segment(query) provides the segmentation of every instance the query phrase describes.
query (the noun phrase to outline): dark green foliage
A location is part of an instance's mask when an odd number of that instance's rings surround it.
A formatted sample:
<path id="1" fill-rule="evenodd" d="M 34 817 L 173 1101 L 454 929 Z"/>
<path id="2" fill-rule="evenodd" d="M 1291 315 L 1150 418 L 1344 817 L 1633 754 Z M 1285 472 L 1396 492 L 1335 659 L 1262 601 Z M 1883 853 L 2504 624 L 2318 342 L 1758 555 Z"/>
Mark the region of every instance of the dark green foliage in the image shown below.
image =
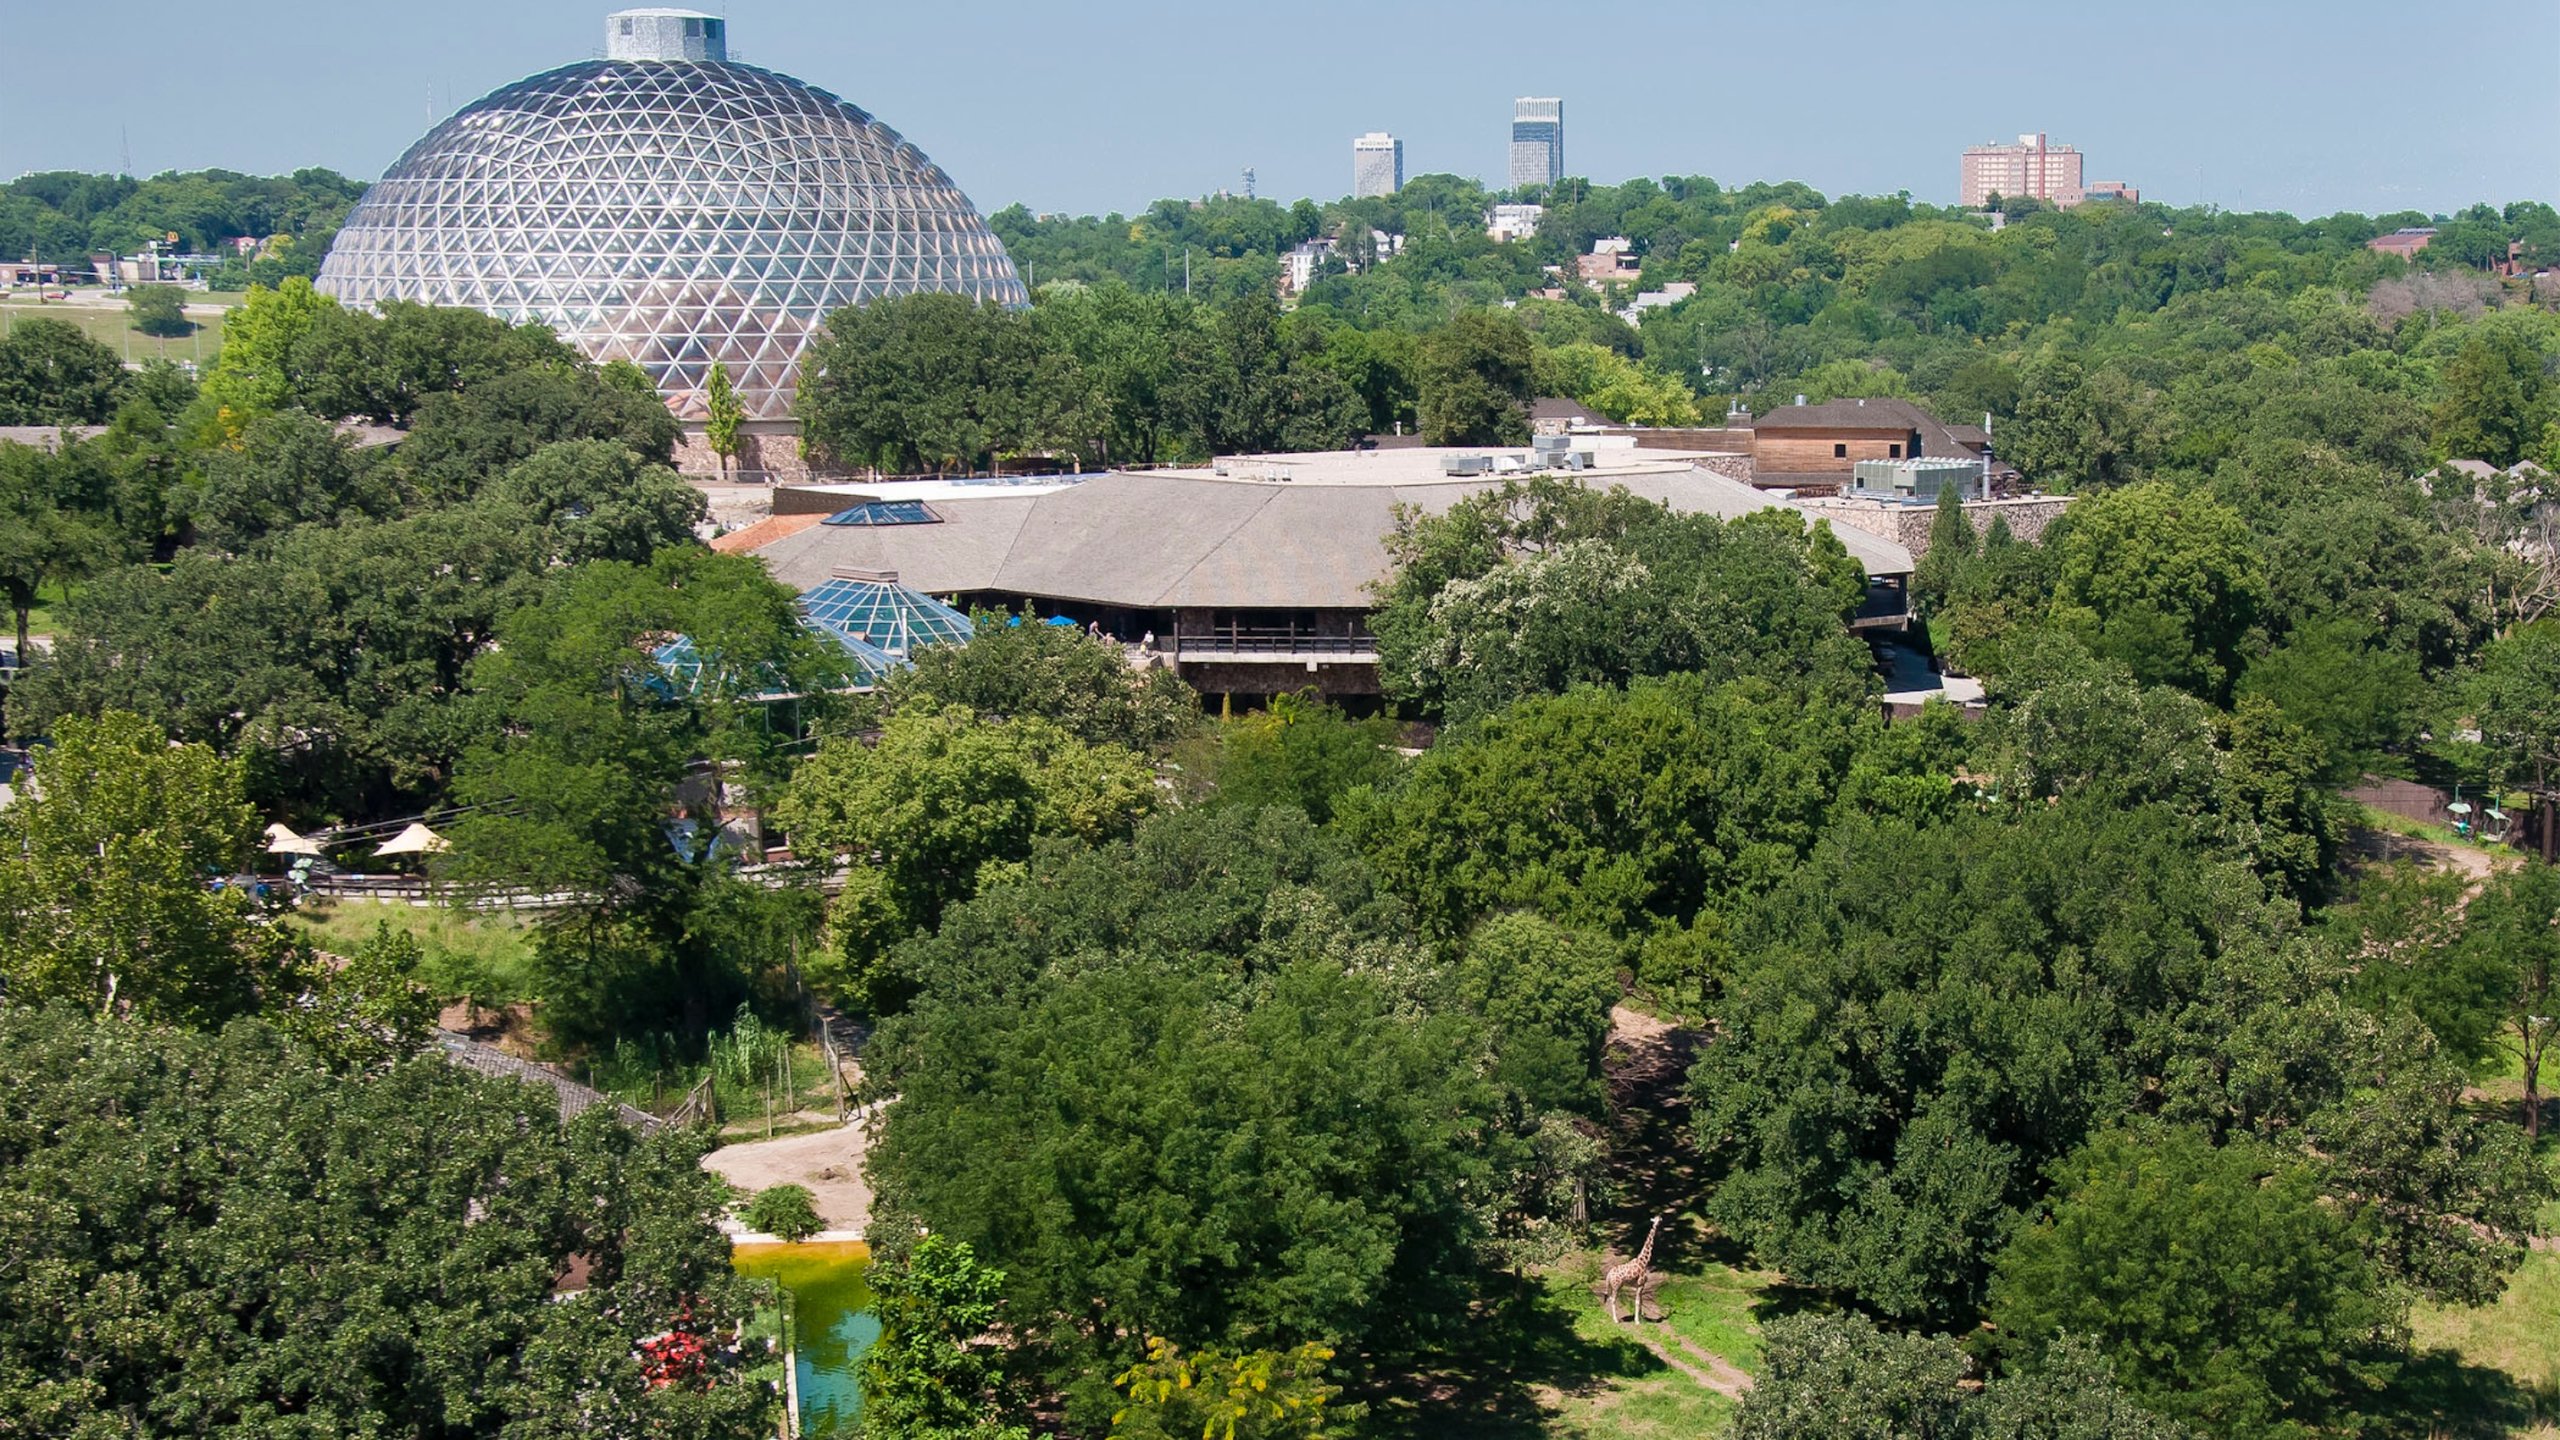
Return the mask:
<path id="1" fill-rule="evenodd" d="M 113 416 L 128 381 L 117 352 L 93 340 L 75 325 L 41 316 L 16 320 L 0 338 L 0 425 L 105 425 Z"/>
<path id="2" fill-rule="evenodd" d="M 285 274 L 313 275 L 341 218 L 363 191 L 363 184 L 321 168 L 304 168 L 288 176 L 254 177 L 223 170 L 160 174 L 147 179 L 57 171 L 26 174 L 0 188 L 0 253 L 16 259 L 32 255 L 68 266 L 84 265 L 96 249 L 127 255 L 173 231 L 187 251 L 206 254 L 242 237 L 284 240 L 281 255 L 227 264 L 215 272 L 216 288 L 237 290 L 253 279 L 272 285 Z"/>
<path id="3" fill-rule="evenodd" d="M 1053 1356 L 1092 1356 L 1113 1335 L 1160 1335 L 1181 1344 L 1288 1344 L 1329 1335 L 1364 1344 L 1442 1328 L 1458 1315 L 1477 1227 L 1469 1189 L 1484 1170 L 1469 1141 L 1488 1099 L 1462 1063 L 1464 1028 L 1452 1020 L 1415 1021 L 1381 980 L 1317 958 L 1284 962 L 1253 986 L 1136 959 L 1078 965 L 1006 1004 L 923 1005 L 879 1034 L 871 1053 L 883 1086 L 898 1093 L 870 1162 L 881 1195 L 1005 1268 L 1007 1318 Z"/>
<path id="4" fill-rule="evenodd" d="M 893 958 L 902 986 L 953 1004 L 1002 1003 L 1026 995 L 1043 974 L 1085 955 L 1118 955 L 1160 964 L 1257 978 L 1301 954 L 1320 953 L 1371 969 L 1411 969 L 1408 911 L 1380 891 L 1368 868 L 1339 834 L 1317 828 L 1292 809 L 1219 808 L 1162 812 L 1141 822 L 1129 841 L 1094 847 L 1056 841 L 1037 845 L 1021 882 L 995 886 L 947 912 L 938 930 L 903 945 Z"/>
<path id="5" fill-rule="evenodd" d="M 912 664 L 885 678 L 877 695 L 889 714 L 911 709 L 963 708 L 994 719 L 1038 719 L 1052 723 L 1086 744 L 1112 744 L 1156 752 L 1201 723 L 1198 696 L 1167 668 L 1133 672 L 1120 646 L 1096 641 L 1077 628 L 1041 624 L 1035 615 L 1009 616 L 982 612 L 975 617 L 976 636 L 964 646 L 922 646 L 913 651 Z"/>
<path id="6" fill-rule="evenodd" d="M 495 635 L 500 618 L 544 595 L 560 563 L 593 558 L 639 559 L 689 541 L 700 498 L 669 471 L 636 467 L 626 452 L 596 444 L 548 449 L 494 483 L 480 500 L 378 522 L 350 515 L 273 532 L 250 557 L 231 561 L 191 548 L 165 571 L 136 566 L 98 576 L 67 606 L 53 655 L 12 691 L 9 719 L 19 735 L 39 735 L 60 716 L 123 707 L 148 716 L 174 734 L 251 760 L 253 792 L 262 799 L 325 813 L 376 813 L 438 795 L 483 722 L 460 703 L 470 664 Z M 322 435 L 318 422 L 278 415 L 251 428 L 313 463 L 311 486 L 268 492 L 277 472 L 215 463 L 213 476 L 239 475 L 207 497 L 246 528 L 264 524 L 267 505 L 321 505 L 330 465 L 347 465 L 347 496 L 371 493 L 379 468 Z"/>
<path id="7" fill-rule="evenodd" d="M 1794 515 L 1774 511 L 1729 522 L 1702 515 L 1680 515 L 1621 490 L 1601 492 L 1544 477 L 1466 498 L 1439 516 L 1405 518 L 1388 544 L 1400 567 L 1371 621 L 1380 641 L 1382 683 L 1389 695 L 1463 722 L 1527 697 L 1555 694 L 1577 683 L 1621 684 L 1638 677 L 1692 672 L 1713 681 L 1758 674 L 1844 698 L 1863 694 L 1871 683 L 1869 655 L 1841 623 L 1864 598 L 1864 574 L 1824 527 L 1806 531 Z"/>
<path id="8" fill-rule="evenodd" d="M 1768 1325 L 1765 1338 L 1766 1373 L 1743 1401 L 1735 1431 L 1737 1440 L 2129 1440 L 2185 1440 L 2192 1432 L 2141 1407 L 2117 1384 L 2109 1363 L 2086 1342 L 2066 1336 L 2033 1363 L 1969 1386 L 1971 1366 L 1954 1338 L 1882 1332 L 1862 1315 L 1794 1315 Z"/>
<path id="9" fill-rule="evenodd" d="M 2056 1167 L 2052 1209 L 2002 1256 L 1991 1292 L 2000 1345 L 2027 1353 L 2065 1333 L 2091 1337 L 2129 1391 L 2149 1407 L 2232 1437 L 2308 1437 L 2393 1375 L 2383 1338 L 2398 1319 L 2348 1225 L 2325 1204 L 2311 1168 L 2254 1144 L 2215 1145 L 2188 1131 L 2167 1127 L 2105 1133 Z"/>
<path id="10" fill-rule="evenodd" d="M 815 1209 L 813 1195 L 804 1187 L 793 1183 L 769 1187 L 757 1193 L 741 1215 L 743 1222 L 751 1230 L 773 1235 L 790 1242 L 798 1242 L 820 1231 L 824 1226 Z"/>
<path id="11" fill-rule="evenodd" d="M 2222 699 L 2241 668 L 2240 646 L 2265 599 L 2259 557 L 2245 524 L 2236 513 L 2204 497 L 2148 484 L 2084 500 L 2069 512 L 2067 525 L 2048 540 L 2058 553 L 2054 619 L 2084 640 L 2093 652 L 2126 665 L 2144 684 L 2170 684 L 2208 698 Z"/>
<path id="12" fill-rule="evenodd" d="M 640 1139 L 597 1110 L 563 1131 L 549 1089 L 480 1077 L 431 1054 L 371 1075 L 336 1073 L 267 1028 L 243 1023 L 216 1037 L 13 1008 L 0 1011 L 0 1063 L 16 1078 L 0 1101 L 0 1247 L 22 1261 L 0 1270 L 0 1413 L 43 1434 L 182 1436 L 240 1433 L 563 1436 L 594 1432 L 744 1440 L 773 1433 L 777 1397 L 717 1344 L 751 1303 L 729 1273 L 726 1243 L 709 1223 L 723 1197 L 686 1138 Z M 674 1326 L 703 1339 L 707 1368 L 663 1389 L 648 1384 L 634 1346 Z M 552 1293 L 574 1256 L 585 1264 L 586 1293 L 564 1302 Z"/>
<path id="13" fill-rule="evenodd" d="M 1454 735 L 1417 760 L 1399 788 L 1353 820 L 1353 830 L 1389 885 L 1410 899 L 1429 934 L 1455 938 L 1484 915 L 1503 909 L 1531 909 L 1567 926 L 1633 943 L 1662 930 L 1677 931 L 1779 881 L 1813 843 L 1869 726 L 1860 710 L 1749 682 L 1712 689 L 1687 676 L 1612 690 L 1587 687 L 1519 704 Z"/>
<path id="14" fill-rule="evenodd" d="M 468 497 L 481 484 L 554 443 L 583 440 L 611 441 L 653 466 L 670 466 L 679 424 L 654 395 L 638 395 L 589 368 L 570 371 L 534 370 L 500 374 L 468 391 L 434 393 L 420 403 L 409 438 L 401 446 L 399 459 L 409 484 L 423 497 L 442 501 Z"/>
<path id="15" fill-rule="evenodd" d="M 2478 459 L 2502 468 L 2528 456 L 2546 423 L 2555 418 L 2555 398 L 2560 392 L 2548 379 L 2550 344 L 2517 327 L 2486 328 L 2466 340 L 2444 369 L 2442 395 L 2434 417 L 2436 447 L 2448 458 Z"/>
<path id="16" fill-rule="evenodd" d="M 1692 1074 L 1698 1142 L 1725 1172 L 1709 1213 L 1799 1283 L 1848 1292 L 1885 1315 L 1955 1320 L 1979 1303 L 1987 1265 L 2036 1193 L 2043 1168 L 2142 1096 L 2142 1076 L 2163 1076 L 2174 1061 L 2169 1024 L 2185 1006 L 2226 992 L 2230 949 L 2263 945 L 2277 931 L 2244 867 L 2199 853 L 2180 820 L 2156 807 L 2126 809 L 2077 798 L 2007 817 L 1968 816 L 1933 827 L 1853 820 L 1838 826 L 1799 871 L 1739 924 L 1720 1037 Z"/>
<path id="17" fill-rule="evenodd" d="M 980 1264 L 971 1246 L 939 1235 L 893 1235 L 884 1238 L 867 1279 L 881 1331 L 861 1361 L 865 1405 L 859 1433 L 867 1440 L 1017 1440 L 1027 1431 L 1000 1423 L 1000 1375 L 995 1352 L 978 1342 L 1002 1317 L 1006 1272 Z"/>
<path id="18" fill-rule="evenodd" d="M 2555 1039 L 2560 1039 L 2560 867 L 2532 863 L 2499 879 L 2474 905 L 2463 941 L 2462 970 L 2477 977 L 2477 993 L 2484 1001 L 2493 997 L 2498 1017 L 2494 1033 L 2496 1046 L 2517 1060 L 2523 1080 L 2523 1116 L 2527 1135 L 2540 1137 L 2543 1067 Z"/>
<path id="19" fill-rule="evenodd" d="M 357 451 L 333 424 L 297 410 L 266 415 L 249 423 L 239 445 L 212 450 L 204 459 L 202 478 L 186 505 L 199 544 L 238 555 L 263 539 L 308 522 L 390 518 L 398 509 L 396 490 L 382 470 L 379 453 Z"/>
<path id="20" fill-rule="evenodd" d="M 1330 823 L 1338 801 L 1357 786 L 1383 786 L 1400 772 L 1402 762 L 1394 750 L 1398 727 L 1386 719 L 1354 721 L 1310 693 L 1276 697 L 1267 711 L 1221 728 L 1197 754 L 1208 787 L 1207 803 L 1253 807 L 1293 804 L 1319 824 Z"/>
<path id="21" fill-rule="evenodd" d="M 162 338 L 176 338 L 191 334 L 195 327 L 184 314 L 184 291 L 174 285 L 140 285 L 129 291 L 128 310 L 135 330 L 146 335 Z"/>
<path id="22" fill-rule="evenodd" d="M 1486 445 L 1523 443 L 1527 439 L 1528 403 L 1534 396 L 1532 345 L 1528 333 L 1516 320 L 1496 312 L 1466 312 L 1430 336 L 1421 348 L 1418 376 L 1420 431 L 1427 445 Z"/>

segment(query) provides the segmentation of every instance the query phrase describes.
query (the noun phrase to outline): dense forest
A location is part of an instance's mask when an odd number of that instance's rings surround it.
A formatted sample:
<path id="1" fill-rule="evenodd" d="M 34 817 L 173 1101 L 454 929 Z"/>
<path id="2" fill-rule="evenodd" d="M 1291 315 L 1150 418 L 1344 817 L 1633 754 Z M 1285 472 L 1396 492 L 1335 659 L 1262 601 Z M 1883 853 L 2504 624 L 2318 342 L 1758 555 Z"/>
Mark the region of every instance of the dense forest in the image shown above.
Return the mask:
<path id="1" fill-rule="evenodd" d="M 0 1410 L 62 1433 L 750 1434 L 773 1422 L 688 1138 L 548 1124 L 547 1098 L 414 1055 L 435 1000 L 526 1006 L 547 1054 L 592 1076 L 643 1047 L 698 1060 L 727 1028 L 824 1000 L 867 1024 L 876 1313 L 863 1432 L 879 1438 L 1613 1432 L 1587 1398 L 1657 1362 L 1710 1276 L 1755 1297 L 1711 1343 L 1749 1393 L 1700 1389 L 1654 1433 L 2001 1437 L 2503 1435 L 2555 1419 L 2544 1376 L 2492 1367 L 2426 1338 L 2548 1284 L 2560 1186 L 2542 1063 L 2560 1023 L 2560 867 L 2443 836 L 2395 859 L 2340 789 L 2373 772 L 2453 781 L 2522 815 L 2560 790 L 2560 557 L 2531 462 L 2560 467 L 2560 313 L 2480 260 L 2560 242 L 2547 205 L 2464 213 L 2413 266 L 2362 244 L 2407 217 L 2294 219 L 2101 205 L 1982 218 L 1782 186 L 1563 186 L 1535 242 L 1486 242 L 1480 191 L 1435 176 L 1377 203 L 1161 205 L 1134 220 L 995 219 L 1039 289 L 1019 313 L 930 296 L 834 316 L 802 403 L 813 442 L 854 463 L 921 471 L 1031 455 L 1101 463 L 1341 441 L 1385 424 L 1500 439 L 1541 392 L 1709 418 L 1780 395 L 1912 395 L 1955 417 L 1989 412 L 2003 454 L 2073 505 L 2033 543 L 1942 506 L 1916 590 L 1929 647 L 1988 686 L 1982 711 L 1886 719 L 1868 652 L 1843 630 L 1865 578 L 1826 529 L 1692 515 L 1552 480 L 1504 487 L 1400 524 L 1374 620 L 1390 714 L 1359 719 L 1304 696 L 1215 720 L 1182 683 L 1074 630 L 999 618 L 857 696 L 760 565 L 701 544 L 702 500 L 669 468 L 675 425 L 632 366 L 591 366 L 546 332 L 419 306 L 350 313 L 290 276 L 252 292 L 203 375 L 126 368 L 71 327 L 28 319 L 0 340 L 0 419 L 108 427 L 54 451 L 0 444 L 0 595 L 54 632 L 7 696 L 38 782 L 0 817 L 0 1175 L 14 1202 L 0 1278 Z M 235 885 L 267 820 L 308 827 L 434 812 L 452 840 L 436 879 L 558 895 L 513 967 L 392 937 L 325 960 L 289 915 Z M 711 767 L 803 857 L 780 887 L 745 880 L 670 829 L 672 798 Z M 1637 242 L 1645 284 L 1700 287 L 1635 322 L 1547 269 L 1609 233 Z M 1320 279 L 1285 309 L 1270 293 L 1278 251 L 1351 220 L 1406 242 Z M 1652 1259 L 1683 1297 L 1607 1321 L 1589 1285 L 1662 1223 Z M 679 633 L 702 662 L 679 681 L 653 655 Z M 155 183 L 83 210 L 84 238 Z M 403 427 L 397 446 L 363 446 L 348 419 Z"/>

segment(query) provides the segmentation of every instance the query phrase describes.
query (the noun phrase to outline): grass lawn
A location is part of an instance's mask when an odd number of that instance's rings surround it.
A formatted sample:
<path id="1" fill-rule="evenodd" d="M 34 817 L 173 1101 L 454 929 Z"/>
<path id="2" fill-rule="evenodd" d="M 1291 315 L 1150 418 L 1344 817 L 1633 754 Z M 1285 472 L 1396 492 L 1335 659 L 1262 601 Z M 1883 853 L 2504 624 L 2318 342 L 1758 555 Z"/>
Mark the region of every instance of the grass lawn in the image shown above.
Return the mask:
<path id="1" fill-rule="evenodd" d="M 57 583 L 47 583 L 37 587 L 35 604 L 30 614 L 29 623 L 30 634 L 40 636 L 53 634 L 55 628 L 54 611 L 66 598 L 66 591 Z M 6 643 L 14 645 L 15 616 L 0 609 L 0 622 L 4 622 L 7 632 Z"/>
<path id="2" fill-rule="evenodd" d="M 2361 827 L 2424 840 L 2443 845 L 2477 850 L 2498 860 L 2512 861 L 2522 859 L 2524 853 L 2504 844 L 2484 842 L 2460 835 L 2448 827 L 2430 824 L 2357 803 L 2348 803 L 2347 808 L 2353 824 Z"/>
<path id="3" fill-rule="evenodd" d="M 219 347 L 228 310 L 242 299 L 237 294 L 191 292 L 187 297 L 190 318 L 198 326 L 194 335 L 167 339 L 145 336 L 132 328 L 128 309 L 121 303 L 110 306 L 80 305 L 58 302 L 38 306 L 31 298 L 12 297 L 0 302 L 0 333 L 29 318 L 40 317 L 62 320 L 77 325 L 93 339 L 135 362 L 153 359 L 210 363 Z M 225 314 L 209 315 L 194 313 L 199 306 L 222 306 Z"/>
<path id="4" fill-rule="evenodd" d="M 469 998 L 492 1007 L 530 998 L 531 926 L 513 914 L 466 915 L 444 906 L 422 907 L 389 901 L 313 899 L 295 913 L 323 948 L 344 953 L 371 938 L 381 923 L 418 941 L 423 953 L 420 981 L 441 999 Z"/>
<path id="5" fill-rule="evenodd" d="M 2560 1440 L 2560 1252 L 2534 1251 L 2496 1304 L 2475 1310 L 2421 1305 L 2411 1314 L 2412 1348 L 2417 1357 L 2396 1394 L 2413 1413 L 2409 1432 L 2484 1440 Z"/>
<path id="6" fill-rule="evenodd" d="M 1789 1303 L 1769 1277 L 1701 1257 L 1665 1271 L 1653 1298 L 1659 1320 L 1612 1323 L 1594 1290 L 1602 1263 L 1598 1254 L 1582 1251 L 1496 1294 L 1465 1326 L 1462 1339 L 1422 1373 L 1398 1376 L 1387 1391 L 1357 1397 L 1371 1406 L 1357 1433 L 1382 1437 L 1548 1437 L 1552 1440 L 1684 1440 L 1729 1432 L 1738 1402 L 1700 1378 L 1704 1375 L 1729 1388 L 1759 1365 L 1758 1318 Z"/>

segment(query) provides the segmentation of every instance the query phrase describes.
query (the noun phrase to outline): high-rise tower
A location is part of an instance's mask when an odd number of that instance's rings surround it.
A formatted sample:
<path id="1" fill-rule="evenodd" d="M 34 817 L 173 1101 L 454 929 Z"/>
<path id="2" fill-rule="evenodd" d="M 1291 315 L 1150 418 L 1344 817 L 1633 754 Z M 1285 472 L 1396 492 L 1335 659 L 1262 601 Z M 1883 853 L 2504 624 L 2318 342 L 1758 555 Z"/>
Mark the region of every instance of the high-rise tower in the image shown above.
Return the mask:
<path id="1" fill-rule="evenodd" d="M 1353 199 L 1391 195 L 1401 189 L 1404 178 L 1403 149 L 1400 139 L 1386 132 L 1369 132 L 1352 141 Z"/>
<path id="2" fill-rule="evenodd" d="M 1509 148 L 1509 183 L 1512 188 L 1551 186 L 1564 176 L 1564 132 L 1563 101 L 1559 98 L 1517 98 Z"/>

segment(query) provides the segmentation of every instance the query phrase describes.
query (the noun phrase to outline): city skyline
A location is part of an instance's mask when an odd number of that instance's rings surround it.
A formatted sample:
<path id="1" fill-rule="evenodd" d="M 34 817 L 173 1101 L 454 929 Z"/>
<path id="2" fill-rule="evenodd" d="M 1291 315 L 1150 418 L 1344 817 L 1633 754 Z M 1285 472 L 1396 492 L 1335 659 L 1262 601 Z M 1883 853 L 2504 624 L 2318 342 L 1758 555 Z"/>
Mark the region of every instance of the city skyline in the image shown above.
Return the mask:
<path id="1" fill-rule="evenodd" d="M 1113 3 L 1072 14 L 992 0 L 961 50 L 940 17 L 886 8 L 854 22 L 818 0 L 711 1 L 756 39 L 739 57 L 802 77 L 894 122 L 991 212 L 1018 201 L 1039 212 L 1132 213 L 1159 197 L 1210 194 L 1252 165 L 1267 196 L 1341 196 L 1341 137 L 1383 129 L 1405 142 L 1408 171 L 1507 181 L 1506 103 L 1519 94 L 1573 98 L 1575 134 L 1565 173 L 1598 181 L 1697 173 L 1729 184 L 1798 179 L 1828 194 L 1905 192 L 1935 204 L 1957 200 L 1952 155 L 1986 137 L 2041 130 L 2079 146 L 2101 175 L 2130 177 L 2155 201 L 2319 213 L 2445 212 L 2476 201 L 2560 198 L 2560 92 L 2548 84 L 2560 43 L 2543 34 L 2465 58 L 2465 84 L 2364 95 L 2338 79 L 2369 63 L 2372 38 L 2408 21 L 2376 0 L 2213 7 L 2177 0 L 2123 18 L 1980 2 L 1924 15 L 1881 3 L 1849 3 L 1839 17 L 1884 47 L 1941 44 L 1945 28 L 1984 25 L 2014 35 L 1995 81 L 1942 95 L 1924 125 L 1886 124 L 1852 106 L 1806 108 L 1788 66 L 1736 62 L 1711 87 L 1616 84 L 1515 37 L 1552 17 L 1514 0 L 1417 0 L 1385 10 L 1316 0 L 1304 26 L 1236 52 L 1215 49 L 1167 3 Z M 271 174 L 317 165 L 372 179 L 433 121 L 533 69 L 591 54 L 603 5 L 581 0 L 382 10 L 356 22 L 321 0 L 249 0 L 222 12 L 140 0 L 118 13 L 191 61 L 142 86 L 101 87 L 85 79 L 129 61 L 130 32 L 117 27 L 61 26 L 0 95 L 0 172 L 228 169 Z M 1776 56 L 1804 43 L 1804 22 L 1780 14 L 1714 6 L 1708 14 L 1719 54 Z M 1356 23 L 1375 54 L 1432 53 L 1433 65 L 1347 66 L 1321 40 Z M 1077 75 L 1074 105 L 1061 105 L 1041 87 L 974 84 L 989 73 Z M 1289 107 L 1222 107 L 1216 97 L 1256 83 L 1290 90 Z M 1137 72 L 1164 77 L 1146 87 L 1107 82 Z M 2092 55 L 2121 83 L 2091 84 Z M 291 75 L 291 84 L 243 83 L 259 74 Z"/>

